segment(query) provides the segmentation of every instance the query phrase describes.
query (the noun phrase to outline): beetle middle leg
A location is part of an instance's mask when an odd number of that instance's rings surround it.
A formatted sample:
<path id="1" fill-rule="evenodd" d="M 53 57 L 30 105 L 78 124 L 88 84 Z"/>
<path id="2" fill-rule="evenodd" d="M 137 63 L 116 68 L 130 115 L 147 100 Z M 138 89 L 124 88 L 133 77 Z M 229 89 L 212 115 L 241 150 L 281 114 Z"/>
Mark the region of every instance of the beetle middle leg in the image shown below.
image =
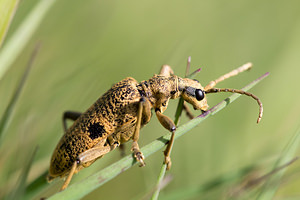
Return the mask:
<path id="1" fill-rule="evenodd" d="M 139 162 L 141 167 L 144 166 L 145 166 L 144 157 L 141 151 L 140 150 L 138 143 L 139 135 L 140 130 L 142 121 L 149 121 L 151 117 L 151 108 L 149 100 L 145 99 L 147 98 L 142 97 L 140 100 L 138 110 L 137 116 L 137 120 L 134 132 L 132 139 L 133 141 L 131 151 L 133 151 L 134 156 L 138 162 Z"/>
<path id="2" fill-rule="evenodd" d="M 186 113 L 186 114 L 189 119 L 193 119 L 194 117 L 194 116 L 187 105 L 188 104 L 184 101 L 183 105 L 183 109 Z"/>

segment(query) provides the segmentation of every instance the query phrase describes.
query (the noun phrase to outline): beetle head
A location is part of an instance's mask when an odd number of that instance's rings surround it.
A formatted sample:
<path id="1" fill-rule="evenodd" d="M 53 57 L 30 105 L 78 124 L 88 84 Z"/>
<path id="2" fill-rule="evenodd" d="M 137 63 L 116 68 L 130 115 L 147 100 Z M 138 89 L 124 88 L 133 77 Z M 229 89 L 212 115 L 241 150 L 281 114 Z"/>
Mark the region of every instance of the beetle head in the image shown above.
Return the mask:
<path id="1" fill-rule="evenodd" d="M 208 106 L 205 91 L 204 93 L 204 89 L 201 85 L 197 80 L 194 80 L 186 78 L 185 79 L 181 79 L 179 82 L 179 90 L 182 91 L 181 96 L 182 96 L 184 100 L 193 105 L 194 109 L 197 110 L 201 110 L 206 111 L 208 108 Z"/>

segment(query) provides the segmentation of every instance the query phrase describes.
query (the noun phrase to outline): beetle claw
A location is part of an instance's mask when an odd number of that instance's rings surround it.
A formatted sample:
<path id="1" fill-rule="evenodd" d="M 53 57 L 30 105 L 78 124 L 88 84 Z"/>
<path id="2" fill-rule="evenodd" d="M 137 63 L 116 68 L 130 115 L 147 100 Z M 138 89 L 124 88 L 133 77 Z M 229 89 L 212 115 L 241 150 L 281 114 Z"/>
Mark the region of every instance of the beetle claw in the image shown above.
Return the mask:
<path id="1" fill-rule="evenodd" d="M 139 166 L 141 167 L 145 166 L 144 157 L 142 153 L 143 152 L 137 151 L 139 152 L 135 152 L 134 156 L 136 159 L 140 164 Z"/>

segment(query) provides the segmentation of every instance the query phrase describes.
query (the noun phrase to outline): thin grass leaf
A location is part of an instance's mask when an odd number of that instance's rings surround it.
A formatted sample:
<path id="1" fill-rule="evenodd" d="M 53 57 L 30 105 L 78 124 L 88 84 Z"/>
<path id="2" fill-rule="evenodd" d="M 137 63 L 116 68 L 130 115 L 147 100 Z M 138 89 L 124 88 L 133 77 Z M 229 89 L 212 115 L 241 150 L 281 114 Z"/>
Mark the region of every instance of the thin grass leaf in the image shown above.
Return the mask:
<path id="1" fill-rule="evenodd" d="M 43 0 L 41 1 L 37 1 L 37 4 L 26 19 L 23 22 L 20 26 L 10 38 L 7 42 L 5 46 L 0 50 L 0 81 L 4 75 L 11 65 L 22 51 L 41 22 L 46 14 L 48 10 L 49 10 L 56 0 Z"/>
<path id="2" fill-rule="evenodd" d="M 137 198 L 135 199 L 143 200 L 147 200 L 152 198 L 154 197 L 151 197 L 156 190 L 160 190 L 159 191 L 165 188 L 173 179 L 173 177 L 169 174 L 165 176 L 162 180 L 163 181 L 160 181 L 158 185 L 157 185 L 145 195 L 141 198 Z"/>
<path id="3" fill-rule="evenodd" d="M 260 191 L 259 196 L 258 194 L 257 200 L 264 200 L 273 199 L 274 196 L 280 184 L 280 181 L 282 177 L 287 169 L 288 168 L 283 168 L 278 172 L 269 177 L 269 178 L 265 183 Z M 287 163 L 295 157 L 296 149 L 297 151 L 300 141 L 300 126 L 283 150 L 280 157 L 278 159 L 275 164 L 273 168 L 274 171 L 281 166 L 286 164 Z"/>
<path id="4" fill-rule="evenodd" d="M 250 173 L 262 167 L 258 164 L 253 164 L 248 166 L 247 166 L 234 171 L 229 172 L 212 179 L 203 184 L 180 188 L 177 189 L 161 196 L 160 195 L 160 199 L 165 200 L 188 199 L 196 198 L 202 195 L 206 195 L 209 191 L 216 190 L 222 187 L 229 187 L 227 186 L 241 180 L 242 177 L 246 177 Z M 243 194 L 242 199 L 251 199 L 249 198 L 245 198 L 247 194 L 241 192 L 248 190 L 254 187 L 259 185 L 263 181 L 264 181 L 269 177 L 277 173 L 293 163 L 300 158 L 295 158 L 290 161 L 266 174 L 252 179 L 247 180 L 246 184 L 242 184 L 242 187 L 236 188 L 232 191 L 230 196 L 236 196 L 232 199 L 240 199 L 239 196 Z"/>
<path id="5" fill-rule="evenodd" d="M 85 196 L 101 186 L 121 173 L 125 171 L 133 166 L 137 163 L 135 159 L 132 154 L 131 154 L 118 161 L 98 172 L 88 177 L 83 180 L 73 184 L 63 191 L 55 194 L 48 199 L 53 200 L 66 199 L 64 200 L 73 199 L 79 199 Z M 227 106 L 235 100 L 241 95 L 234 93 L 229 97 L 201 115 L 179 127 L 176 131 L 175 138 L 176 139 L 183 135 L 213 114 L 215 114 Z M 144 146 L 141 150 L 146 158 L 152 154 L 163 148 L 170 139 L 171 133 L 169 133 Z M 243 90 L 247 91 L 254 86 L 268 75 L 268 72 L 243 88 Z"/>
<path id="6" fill-rule="evenodd" d="M 37 44 L 34 50 L 28 63 L 20 81 L 8 105 L 5 110 L 1 120 L 0 123 L 0 145 L 1 145 L 6 127 L 8 127 L 9 123 L 13 113 L 17 100 L 18 100 L 22 90 L 24 86 L 30 71 L 31 67 L 36 56 L 39 48 L 39 44 Z"/>
<path id="7" fill-rule="evenodd" d="M 10 25 L 13 18 L 16 10 L 18 6 L 19 2 L 19 0 L 0 0 L 0 49 Z"/>
<path id="8" fill-rule="evenodd" d="M 160 173 L 157 180 L 156 187 L 151 198 L 151 200 L 155 200 L 158 199 L 159 194 L 161 189 L 161 187 L 158 187 L 162 182 L 165 176 L 166 172 L 166 167 L 167 167 L 165 163 L 164 162 L 161 168 Z"/>
<path id="9" fill-rule="evenodd" d="M 26 194 L 23 199 L 26 200 L 28 199 L 29 200 L 33 199 L 34 195 L 35 196 L 48 186 L 48 183 L 46 179 L 48 172 L 49 171 L 46 171 L 34 180 L 28 185 L 27 184 L 26 190 Z"/>
<path id="10" fill-rule="evenodd" d="M 205 183 L 201 185 L 192 186 L 180 188 L 173 191 L 168 192 L 168 193 L 161 196 L 160 195 L 160 199 L 165 200 L 189 199 L 195 198 L 202 194 L 207 194 L 207 192 L 223 187 L 221 186 L 226 186 L 239 180 L 246 175 L 257 168 L 257 165 L 249 165 L 249 166 L 241 168 L 241 169 L 226 173 L 210 180 Z"/>
<path id="11" fill-rule="evenodd" d="M 24 194 L 25 192 L 26 186 L 26 182 L 28 175 L 30 169 L 37 151 L 38 149 L 38 147 L 36 147 L 31 156 L 29 160 L 28 158 L 27 164 L 25 161 L 25 164 L 21 174 L 17 183 L 13 191 L 9 194 L 11 195 L 7 196 L 6 200 L 14 200 L 23 199 Z"/>

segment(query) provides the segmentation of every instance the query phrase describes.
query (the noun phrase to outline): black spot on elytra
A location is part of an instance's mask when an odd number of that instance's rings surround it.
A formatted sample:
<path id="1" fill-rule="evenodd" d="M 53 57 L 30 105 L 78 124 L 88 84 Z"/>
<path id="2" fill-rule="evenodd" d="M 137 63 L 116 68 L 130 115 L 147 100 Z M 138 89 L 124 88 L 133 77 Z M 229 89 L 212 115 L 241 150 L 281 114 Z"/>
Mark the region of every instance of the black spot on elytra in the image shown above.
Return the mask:
<path id="1" fill-rule="evenodd" d="M 104 126 L 100 125 L 100 123 L 94 123 L 93 125 L 92 123 L 90 127 L 88 127 L 89 137 L 93 140 L 99 137 L 102 137 L 103 133 L 105 133 L 105 131 Z"/>

